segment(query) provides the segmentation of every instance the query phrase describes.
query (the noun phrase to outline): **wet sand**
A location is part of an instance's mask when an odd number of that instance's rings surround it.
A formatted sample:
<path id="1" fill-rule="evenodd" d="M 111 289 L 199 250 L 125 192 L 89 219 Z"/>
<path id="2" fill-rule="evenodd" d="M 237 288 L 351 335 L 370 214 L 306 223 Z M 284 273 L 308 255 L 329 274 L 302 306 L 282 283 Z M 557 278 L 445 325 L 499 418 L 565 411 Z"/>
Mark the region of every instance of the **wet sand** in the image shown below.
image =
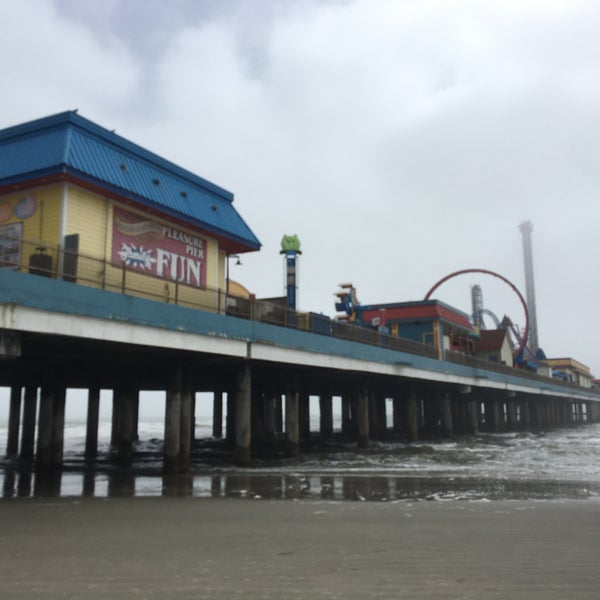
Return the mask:
<path id="1" fill-rule="evenodd" d="M 0 598 L 233 598 L 266 599 L 469 598 L 519 598 L 533 599 L 598 598 L 600 591 L 600 503 L 595 501 L 387 502 L 278 501 L 239 499 L 158 498 L 25 500 L 0 500 Z"/>

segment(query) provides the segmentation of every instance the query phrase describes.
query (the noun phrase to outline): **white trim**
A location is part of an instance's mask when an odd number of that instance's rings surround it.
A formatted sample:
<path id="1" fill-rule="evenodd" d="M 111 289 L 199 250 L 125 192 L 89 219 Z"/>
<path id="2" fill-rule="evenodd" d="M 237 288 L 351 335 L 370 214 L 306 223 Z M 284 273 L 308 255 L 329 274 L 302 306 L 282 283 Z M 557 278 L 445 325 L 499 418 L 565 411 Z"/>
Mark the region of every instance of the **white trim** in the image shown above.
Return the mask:
<path id="1" fill-rule="evenodd" d="M 314 352 L 239 339 L 224 338 L 218 335 L 201 334 L 71 314 L 56 313 L 12 304 L 1 304 L 0 309 L 0 328 L 113 342 L 183 350 L 286 364 L 368 373 L 452 384 L 468 385 L 473 387 L 522 392 L 531 394 L 564 398 L 591 400 L 588 395 L 580 395 L 574 390 L 567 389 L 559 391 L 544 389 L 542 384 L 515 384 L 489 380 L 484 378 L 458 375 L 420 368 L 407 364 L 392 364 Z M 549 379 L 548 385 L 553 385 Z"/>
<path id="2" fill-rule="evenodd" d="M 59 236 L 61 247 L 64 243 L 64 239 L 66 235 L 67 221 L 68 192 L 68 183 L 64 182 L 62 187 L 61 198 L 61 207 L 59 231 Z"/>

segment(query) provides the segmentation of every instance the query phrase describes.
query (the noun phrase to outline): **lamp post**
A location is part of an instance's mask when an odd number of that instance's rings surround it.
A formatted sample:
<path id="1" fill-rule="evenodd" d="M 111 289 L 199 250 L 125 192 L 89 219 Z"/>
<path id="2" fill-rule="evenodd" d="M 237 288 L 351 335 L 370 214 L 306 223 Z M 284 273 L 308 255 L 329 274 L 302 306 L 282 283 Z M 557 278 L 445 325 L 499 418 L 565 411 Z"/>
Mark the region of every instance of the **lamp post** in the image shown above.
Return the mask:
<path id="1" fill-rule="evenodd" d="M 239 255 L 235 254 L 228 254 L 227 256 L 226 267 L 226 293 L 229 294 L 230 281 L 229 272 L 229 259 L 232 257 L 236 259 L 236 261 L 235 266 L 242 265 L 242 263 Z"/>

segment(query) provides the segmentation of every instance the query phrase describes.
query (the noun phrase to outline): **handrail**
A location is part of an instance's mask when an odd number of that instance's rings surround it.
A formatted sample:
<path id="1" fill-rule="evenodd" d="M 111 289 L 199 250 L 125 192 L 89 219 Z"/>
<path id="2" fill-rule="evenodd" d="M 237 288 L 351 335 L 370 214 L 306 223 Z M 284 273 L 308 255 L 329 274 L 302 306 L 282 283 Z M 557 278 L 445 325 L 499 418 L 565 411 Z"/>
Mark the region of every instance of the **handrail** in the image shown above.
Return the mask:
<path id="1" fill-rule="evenodd" d="M 323 315 L 292 310 L 285 305 L 232 294 L 220 288 L 199 288 L 131 269 L 124 265 L 65 249 L 59 245 L 0 235 L 0 268 L 7 268 L 105 290 L 177 305 L 275 325 L 386 348 L 417 355 L 437 359 L 439 354 L 434 346 L 387 334 L 346 322 L 333 320 Z M 472 356 L 446 350 L 444 358 L 448 362 L 571 388 L 582 389 L 577 384 L 566 382 L 513 367 L 476 358 Z"/>

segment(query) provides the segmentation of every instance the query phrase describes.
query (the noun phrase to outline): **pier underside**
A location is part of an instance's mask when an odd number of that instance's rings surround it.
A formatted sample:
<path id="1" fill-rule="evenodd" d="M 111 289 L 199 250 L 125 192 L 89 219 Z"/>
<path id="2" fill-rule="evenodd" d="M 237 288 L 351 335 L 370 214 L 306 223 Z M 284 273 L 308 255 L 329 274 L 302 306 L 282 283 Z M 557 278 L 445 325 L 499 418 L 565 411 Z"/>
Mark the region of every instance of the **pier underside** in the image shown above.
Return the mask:
<path id="1" fill-rule="evenodd" d="M 111 443 L 116 459 L 125 465 L 132 460 L 137 437 L 140 391 L 164 391 L 164 469 L 168 472 L 188 472 L 196 437 L 194 421 L 196 397 L 199 392 L 212 394 L 213 406 L 213 436 L 230 445 L 232 462 L 248 466 L 257 447 L 297 457 L 311 435 L 311 397 L 319 403 L 319 435 L 326 440 L 336 433 L 364 448 L 372 441 L 392 437 L 407 441 L 465 433 L 546 428 L 599 420 L 598 396 L 587 390 L 530 377 L 515 370 L 483 370 L 480 365 L 459 364 L 425 356 L 232 317 L 183 308 L 7 271 L 0 274 L 6 285 L 0 289 L 1 322 L 0 327 L 0 385 L 11 388 L 7 456 L 50 468 L 62 465 L 66 389 L 87 389 L 88 415 L 85 458 L 93 461 L 97 451 L 99 391 L 112 390 L 112 420 Z M 333 428 L 333 401 L 341 415 L 339 430 Z"/>

